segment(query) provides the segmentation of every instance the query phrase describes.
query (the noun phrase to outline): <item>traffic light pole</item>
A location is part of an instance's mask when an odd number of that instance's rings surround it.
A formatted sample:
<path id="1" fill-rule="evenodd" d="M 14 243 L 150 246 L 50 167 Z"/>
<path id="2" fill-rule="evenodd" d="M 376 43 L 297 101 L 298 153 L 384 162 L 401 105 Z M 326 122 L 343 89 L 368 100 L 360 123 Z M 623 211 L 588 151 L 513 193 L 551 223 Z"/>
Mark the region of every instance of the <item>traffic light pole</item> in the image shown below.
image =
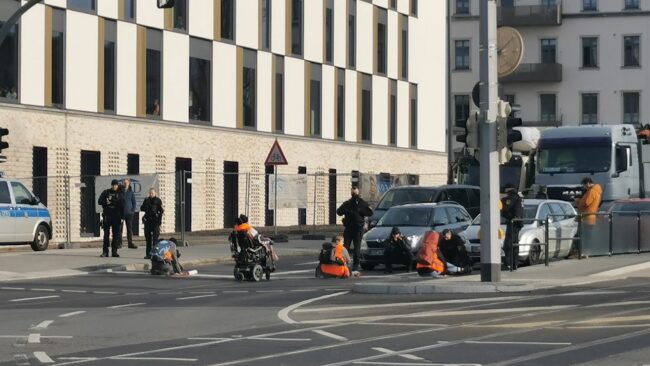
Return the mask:
<path id="1" fill-rule="evenodd" d="M 480 0 L 480 124 L 480 166 L 481 200 L 480 210 L 481 214 L 481 282 L 499 282 L 501 270 L 501 250 L 498 235 L 500 224 L 500 217 L 498 208 L 499 190 L 499 174 L 498 153 L 496 147 L 496 121 L 498 94 L 497 53 L 496 0 Z"/>

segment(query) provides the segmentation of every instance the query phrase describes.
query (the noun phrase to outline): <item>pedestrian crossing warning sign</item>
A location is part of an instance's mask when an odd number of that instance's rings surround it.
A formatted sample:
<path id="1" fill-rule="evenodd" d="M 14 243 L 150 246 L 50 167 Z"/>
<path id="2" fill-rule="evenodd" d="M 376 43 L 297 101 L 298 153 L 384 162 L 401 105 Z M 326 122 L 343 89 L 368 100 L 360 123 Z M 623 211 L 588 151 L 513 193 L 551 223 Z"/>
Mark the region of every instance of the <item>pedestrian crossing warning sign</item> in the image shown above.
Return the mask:
<path id="1" fill-rule="evenodd" d="M 286 158 L 277 140 L 276 139 L 265 161 L 265 165 L 289 165 Z"/>

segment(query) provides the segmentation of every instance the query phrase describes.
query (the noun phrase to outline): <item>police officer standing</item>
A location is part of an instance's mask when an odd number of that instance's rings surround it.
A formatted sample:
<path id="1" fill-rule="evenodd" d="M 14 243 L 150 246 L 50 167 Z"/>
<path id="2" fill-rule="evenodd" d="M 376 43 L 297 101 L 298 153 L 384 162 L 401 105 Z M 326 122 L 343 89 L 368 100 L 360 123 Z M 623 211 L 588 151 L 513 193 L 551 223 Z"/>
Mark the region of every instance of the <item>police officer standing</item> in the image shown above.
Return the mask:
<path id="1" fill-rule="evenodd" d="M 110 240 L 110 244 L 112 251 L 112 257 L 120 257 L 117 252 L 119 243 L 119 238 L 121 235 L 120 227 L 124 214 L 124 197 L 119 188 L 118 181 L 114 179 L 111 183 L 111 188 L 103 191 L 98 200 L 98 204 L 103 207 L 103 228 L 104 232 L 103 245 L 103 251 L 101 257 L 108 257 L 109 240 L 112 232 L 112 240 Z"/>
<path id="2" fill-rule="evenodd" d="M 353 271 L 358 271 L 360 256 L 360 250 L 361 240 L 363 233 L 365 221 L 365 217 L 372 216 L 372 211 L 367 202 L 360 197 L 358 186 L 353 186 L 351 190 L 351 198 L 343 203 L 336 211 L 338 216 L 344 216 L 343 223 L 345 227 L 344 234 L 344 243 L 345 247 L 349 252 L 351 243 L 354 243 L 353 262 Z"/>
<path id="3" fill-rule="evenodd" d="M 505 187 L 506 196 L 501 201 L 502 203 L 501 216 L 507 220 L 507 226 L 504 243 L 504 250 L 506 258 L 505 262 L 508 267 L 513 270 L 517 269 L 519 250 L 519 246 L 513 246 L 513 240 L 518 242 L 519 238 L 519 233 L 523 225 L 522 221 L 515 221 L 513 220 L 523 218 L 524 209 L 523 208 L 523 201 L 520 195 L 511 183 L 506 183 Z M 511 258 L 513 259 L 511 263 Z"/>
<path id="4" fill-rule="evenodd" d="M 148 197 L 146 198 L 141 206 L 141 211 L 144 212 L 143 220 L 146 240 L 146 248 L 145 259 L 151 259 L 151 253 L 153 246 L 158 242 L 162 217 L 164 211 L 161 199 L 156 196 L 156 189 L 150 188 Z"/>

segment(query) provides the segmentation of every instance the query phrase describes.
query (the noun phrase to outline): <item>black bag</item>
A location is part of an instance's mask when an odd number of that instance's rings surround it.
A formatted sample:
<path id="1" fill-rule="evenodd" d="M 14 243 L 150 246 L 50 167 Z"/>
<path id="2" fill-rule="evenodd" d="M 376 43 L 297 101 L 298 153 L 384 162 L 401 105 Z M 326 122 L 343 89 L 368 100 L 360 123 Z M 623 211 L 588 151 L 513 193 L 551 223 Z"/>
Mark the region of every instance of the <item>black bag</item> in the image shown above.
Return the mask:
<path id="1" fill-rule="evenodd" d="M 322 264 L 335 264 L 331 260 L 332 247 L 330 243 L 323 243 L 322 248 L 319 255 L 319 263 Z"/>

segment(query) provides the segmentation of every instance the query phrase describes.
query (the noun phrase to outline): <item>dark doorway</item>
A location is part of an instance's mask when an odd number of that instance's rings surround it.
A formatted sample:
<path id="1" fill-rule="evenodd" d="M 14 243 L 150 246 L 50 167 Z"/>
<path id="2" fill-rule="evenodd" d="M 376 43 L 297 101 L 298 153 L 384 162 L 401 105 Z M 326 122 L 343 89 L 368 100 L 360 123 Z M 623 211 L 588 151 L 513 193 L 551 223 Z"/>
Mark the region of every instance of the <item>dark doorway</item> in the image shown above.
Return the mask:
<path id="1" fill-rule="evenodd" d="M 238 205 L 239 201 L 239 193 L 238 172 L 239 174 L 238 162 L 224 161 L 224 228 L 232 228 L 235 224 L 235 219 L 239 214 L 239 209 Z"/>
<path id="2" fill-rule="evenodd" d="M 269 209 L 269 202 L 275 198 L 270 196 L 269 195 L 270 186 L 269 185 L 270 180 L 270 176 L 274 174 L 274 166 L 265 166 L 265 226 L 273 226 L 274 215 L 273 213 L 274 211 Z"/>
<path id="3" fill-rule="evenodd" d="M 329 198 L 328 197 L 329 215 L 329 225 L 336 225 L 336 220 L 337 214 L 336 216 L 337 202 L 337 169 L 329 169 L 329 190 L 328 194 Z"/>
<path id="4" fill-rule="evenodd" d="M 43 204 L 47 206 L 47 158 L 47 147 L 39 147 L 33 146 L 33 169 L 32 174 L 33 180 L 32 184 L 33 192 L 40 200 Z"/>
<path id="5" fill-rule="evenodd" d="M 192 160 L 189 158 L 176 158 L 175 170 L 176 172 L 176 183 L 177 181 L 175 192 L 176 200 L 175 211 L 176 215 L 175 226 L 175 232 L 181 232 L 181 218 L 183 213 L 181 210 L 181 199 L 182 189 L 184 190 L 185 200 L 185 207 L 184 211 L 185 219 L 185 231 L 190 232 L 191 230 L 192 195 L 191 184 L 187 181 L 191 182 Z M 185 172 L 183 177 L 183 171 Z"/>
<path id="6" fill-rule="evenodd" d="M 101 160 L 100 152 L 96 151 L 86 151 L 82 150 L 81 155 L 80 202 L 81 206 L 80 215 L 80 236 L 93 236 L 98 237 L 100 234 L 100 214 L 96 213 L 95 189 L 102 191 L 111 187 L 95 187 L 95 177 L 100 175 L 101 170 L 100 166 Z M 70 184 L 72 190 L 76 185 L 76 181 L 72 178 Z"/>
<path id="7" fill-rule="evenodd" d="M 139 154 L 127 154 L 127 175 L 138 175 L 140 168 L 140 159 Z M 134 236 L 139 236 L 139 228 L 140 216 L 138 211 L 140 207 L 136 201 L 136 212 L 134 213 L 132 222 L 130 224 L 132 228 L 132 232 Z M 146 191 L 141 194 L 148 194 L 148 187 L 140 187 L 141 189 Z"/>
<path id="8" fill-rule="evenodd" d="M 306 208 L 299 208 L 298 211 L 298 224 L 302 226 L 307 224 L 307 212 Z M 307 168 L 302 166 L 298 168 L 298 174 L 307 174 Z"/>

